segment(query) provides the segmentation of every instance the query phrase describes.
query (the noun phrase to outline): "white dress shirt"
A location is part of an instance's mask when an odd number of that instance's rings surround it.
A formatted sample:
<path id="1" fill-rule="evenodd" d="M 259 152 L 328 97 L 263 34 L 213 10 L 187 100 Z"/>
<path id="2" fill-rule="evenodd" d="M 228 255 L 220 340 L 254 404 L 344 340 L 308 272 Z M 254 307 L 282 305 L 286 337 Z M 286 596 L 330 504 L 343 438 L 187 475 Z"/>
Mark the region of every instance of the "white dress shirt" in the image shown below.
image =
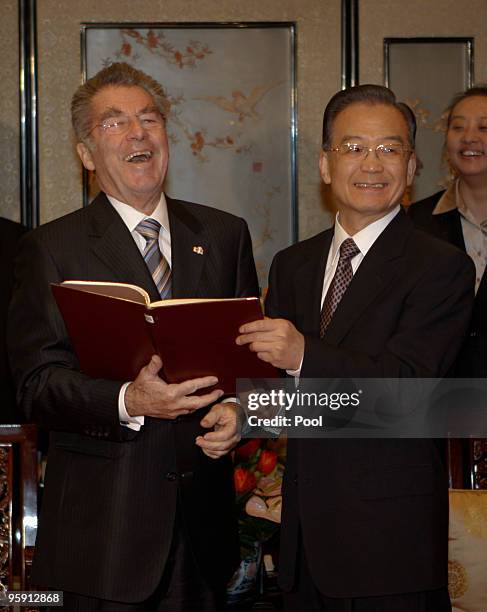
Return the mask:
<path id="1" fill-rule="evenodd" d="M 360 252 L 351 259 L 352 272 L 354 275 L 367 253 L 380 235 L 392 220 L 399 212 L 401 206 L 397 205 L 387 214 L 376 221 L 370 224 L 351 237 L 340 224 L 339 213 L 337 213 L 335 223 L 334 234 L 328 255 L 323 282 L 321 301 L 321 308 L 336 271 L 339 259 L 341 245 L 347 238 L 352 238 Z M 287 373 L 292 376 L 299 378 L 303 359 L 298 369 L 294 370 L 288 370 Z"/>
<path id="2" fill-rule="evenodd" d="M 162 225 L 159 234 L 159 247 L 163 255 L 171 268 L 171 240 L 167 205 L 164 194 L 161 192 L 161 198 L 156 208 L 150 216 L 143 213 L 130 206 L 119 201 L 112 197 L 107 195 L 109 201 L 121 217 L 129 230 L 139 250 L 143 255 L 147 241 L 140 233 L 136 231 L 136 227 L 140 222 L 149 217 L 156 220 Z M 121 424 L 126 426 L 138 432 L 144 423 L 144 416 L 130 416 L 127 412 L 124 399 L 126 390 L 131 381 L 129 381 L 122 386 L 119 393 L 118 403 L 119 417 Z"/>

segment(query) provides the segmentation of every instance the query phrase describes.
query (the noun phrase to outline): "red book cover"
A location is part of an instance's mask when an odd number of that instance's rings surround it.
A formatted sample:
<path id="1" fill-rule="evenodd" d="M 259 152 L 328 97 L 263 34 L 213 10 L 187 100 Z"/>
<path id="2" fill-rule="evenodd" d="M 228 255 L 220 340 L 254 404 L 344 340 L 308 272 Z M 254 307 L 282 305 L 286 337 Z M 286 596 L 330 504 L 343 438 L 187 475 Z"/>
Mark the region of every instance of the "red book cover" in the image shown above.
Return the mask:
<path id="1" fill-rule="evenodd" d="M 91 377 L 125 381 L 134 380 L 141 368 L 148 363 L 152 354 L 158 354 L 163 362 L 162 376 L 167 382 L 176 383 L 192 378 L 213 375 L 219 379 L 217 386 L 229 394 L 235 394 L 236 378 L 272 378 L 278 375 L 274 367 L 262 361 L 245 346 L 235 345 L 239 327 L 243 324 L 263 317 L 259 298 L 172 300 L 150 303 L 148 294 L 139 287 L 115 283 L 92 283 L 85 281 L 68 281 L 60 285 L 52 285 L 53 293 L 65 323 L 82 371 Z"/>

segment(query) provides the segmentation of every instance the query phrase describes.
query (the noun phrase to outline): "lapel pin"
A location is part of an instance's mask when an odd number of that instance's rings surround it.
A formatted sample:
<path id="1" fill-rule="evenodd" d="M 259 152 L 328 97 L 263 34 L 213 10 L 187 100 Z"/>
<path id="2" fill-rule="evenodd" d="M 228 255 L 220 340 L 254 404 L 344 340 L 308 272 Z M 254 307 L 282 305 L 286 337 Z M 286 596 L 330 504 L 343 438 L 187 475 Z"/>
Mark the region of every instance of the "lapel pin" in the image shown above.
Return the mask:
<path id="1" fill-rule="evenodd" d="M 204 254 L 204 250 L 202 246 L 193 246 L 193 252 L 197 254 L 202 255 Z"/>

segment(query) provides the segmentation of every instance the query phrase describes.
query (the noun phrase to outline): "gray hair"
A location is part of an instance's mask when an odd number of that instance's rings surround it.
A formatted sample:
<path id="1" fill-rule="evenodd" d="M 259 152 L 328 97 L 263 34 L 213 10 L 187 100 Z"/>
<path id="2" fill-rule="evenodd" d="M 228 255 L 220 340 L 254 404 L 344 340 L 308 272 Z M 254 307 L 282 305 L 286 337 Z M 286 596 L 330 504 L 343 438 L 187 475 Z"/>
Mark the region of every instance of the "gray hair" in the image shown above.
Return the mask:
<path id="1" fill-rule="evenodd" d="M 92 101 L 95 95 L 104 88 L 109 86 L 120 87 L 139 87 L 145 90 L 152 97 L 157 108 L 164 118 L 169 110 L 169 103 L 164 89 L 157 81 L 147 74 L 123 62 L 117 62 L 103 69 L 79 87 L 72 98 L 71 107 L 71 116 L 73 129 L 79 142 L 87 142 L 92 128 Z"/>

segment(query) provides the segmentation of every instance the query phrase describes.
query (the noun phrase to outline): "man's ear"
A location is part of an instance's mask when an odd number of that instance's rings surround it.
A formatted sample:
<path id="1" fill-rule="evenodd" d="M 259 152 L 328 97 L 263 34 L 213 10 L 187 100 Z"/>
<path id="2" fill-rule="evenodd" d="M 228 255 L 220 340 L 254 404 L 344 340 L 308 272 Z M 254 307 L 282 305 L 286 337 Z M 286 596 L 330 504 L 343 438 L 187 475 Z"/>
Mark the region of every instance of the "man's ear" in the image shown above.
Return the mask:
<path id="1" fill-rule="evenodd" d="M 319 164 L 320 173 L 323 180 L 325 184 L 331 184 L 331 179 L 330 166 L 329 162 L 328 153 L 322 150 L 320 155 Z"/>
<path id="2" fill-rule="evenodd" d="M 95 167 L 92 156 L 91 152 L 87 145 L 81 142 L 79 142 L 76 147 L 77 152 L 85 168 L 90 171 L 94 171 Z"/>
<path id="3" fill-rule="evenodd" d="M 416 170 L 417 163 L 417 159 L 415 154 L 416 153 L 412 152 L 408 161 L 407 172 L 407 185 L 409 188 L 413 182 Z"/>

